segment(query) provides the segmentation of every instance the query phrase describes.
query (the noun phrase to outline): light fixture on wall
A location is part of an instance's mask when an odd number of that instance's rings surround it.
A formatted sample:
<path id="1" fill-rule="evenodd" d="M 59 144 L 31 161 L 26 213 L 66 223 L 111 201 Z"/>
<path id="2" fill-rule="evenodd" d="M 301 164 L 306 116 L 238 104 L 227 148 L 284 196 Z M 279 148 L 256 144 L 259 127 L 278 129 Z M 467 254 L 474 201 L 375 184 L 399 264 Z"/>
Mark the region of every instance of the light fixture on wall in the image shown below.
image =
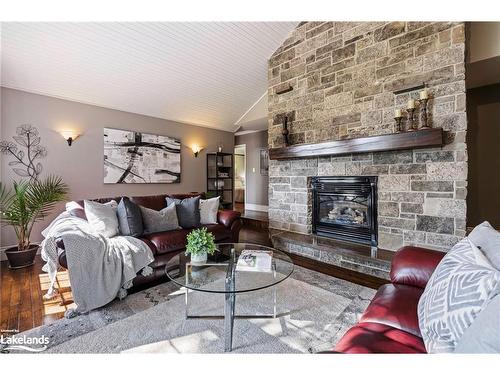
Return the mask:
<path id="1" fill-rule="evenodd" d="M 76 131 L 72 130 L 64 130 L 60 131 L 60 133 L 67 142 L 69 147 L 70 146 L 71 146 L 74 140 L 79 137 L 79 135 Z"/>
<path id="2" fill-rule="evenodd" d="M 193 144 L 191 148 L 193 152 L 195 157 L 197 158 L 199 153 L 200 152 L 204 149 L 200 146 L 196 144 Z"/>

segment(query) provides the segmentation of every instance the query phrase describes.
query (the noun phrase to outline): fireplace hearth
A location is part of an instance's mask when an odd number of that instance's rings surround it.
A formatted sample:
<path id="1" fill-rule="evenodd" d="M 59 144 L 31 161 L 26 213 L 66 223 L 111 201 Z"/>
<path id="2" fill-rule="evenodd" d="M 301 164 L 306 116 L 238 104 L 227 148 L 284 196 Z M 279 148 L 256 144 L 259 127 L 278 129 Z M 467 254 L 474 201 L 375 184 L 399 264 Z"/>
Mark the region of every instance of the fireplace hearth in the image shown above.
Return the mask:
<path id="1" fill-rule="evenodd" d="M 377 233 L 377 176 L 356 176 L 352 177 L 340 176 L 331 176 L 329 177 L 313 177 L 311 182 L 313 199 L 312 222 L 313 233 L 319 235 L 333 238 L 344 241 L 360 243 L 376 247 L 378 242 Z"/>

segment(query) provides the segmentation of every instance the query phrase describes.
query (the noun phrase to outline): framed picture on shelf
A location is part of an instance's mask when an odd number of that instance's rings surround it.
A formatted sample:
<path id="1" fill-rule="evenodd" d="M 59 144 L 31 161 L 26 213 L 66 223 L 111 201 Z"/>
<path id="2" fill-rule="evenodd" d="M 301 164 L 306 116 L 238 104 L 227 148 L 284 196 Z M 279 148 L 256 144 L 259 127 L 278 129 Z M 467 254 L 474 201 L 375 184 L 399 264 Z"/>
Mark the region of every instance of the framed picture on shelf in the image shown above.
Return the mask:
<path id="1" fill-rule="evenodd" d="M 268 149 L 261 149 L 260 152 L 260 174 L 266 176 L 269 174 L 269 156 Z"/>

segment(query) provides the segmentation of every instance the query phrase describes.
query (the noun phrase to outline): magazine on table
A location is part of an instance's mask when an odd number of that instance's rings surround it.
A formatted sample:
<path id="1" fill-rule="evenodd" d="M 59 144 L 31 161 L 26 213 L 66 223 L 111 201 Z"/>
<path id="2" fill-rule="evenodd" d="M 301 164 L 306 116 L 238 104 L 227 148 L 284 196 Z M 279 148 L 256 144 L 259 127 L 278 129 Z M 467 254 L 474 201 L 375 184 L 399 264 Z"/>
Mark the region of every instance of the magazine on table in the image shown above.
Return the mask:
<path id="1" fill-rule="evenodd" d="M 236 267 L 236 271 L 262 272 L 272 272 L 272 263 L 273 253 L 272 251 L 258 250 L 243 250 L 240 255 Z"/>

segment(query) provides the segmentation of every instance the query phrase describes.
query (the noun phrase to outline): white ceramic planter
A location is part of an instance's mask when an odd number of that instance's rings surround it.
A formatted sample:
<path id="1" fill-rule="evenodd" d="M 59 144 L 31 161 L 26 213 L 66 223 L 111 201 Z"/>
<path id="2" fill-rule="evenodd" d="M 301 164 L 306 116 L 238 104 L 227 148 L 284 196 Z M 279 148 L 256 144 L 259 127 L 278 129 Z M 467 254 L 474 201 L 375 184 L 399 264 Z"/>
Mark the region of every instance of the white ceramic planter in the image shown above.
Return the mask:
<path id="1" fill-rule="evenodd" d="M 204 253 L 192 254 L 191 255 L 191 263 L 202 264 L 206 263 L 207 261 L 207 252 L 202 252 Z"/>

